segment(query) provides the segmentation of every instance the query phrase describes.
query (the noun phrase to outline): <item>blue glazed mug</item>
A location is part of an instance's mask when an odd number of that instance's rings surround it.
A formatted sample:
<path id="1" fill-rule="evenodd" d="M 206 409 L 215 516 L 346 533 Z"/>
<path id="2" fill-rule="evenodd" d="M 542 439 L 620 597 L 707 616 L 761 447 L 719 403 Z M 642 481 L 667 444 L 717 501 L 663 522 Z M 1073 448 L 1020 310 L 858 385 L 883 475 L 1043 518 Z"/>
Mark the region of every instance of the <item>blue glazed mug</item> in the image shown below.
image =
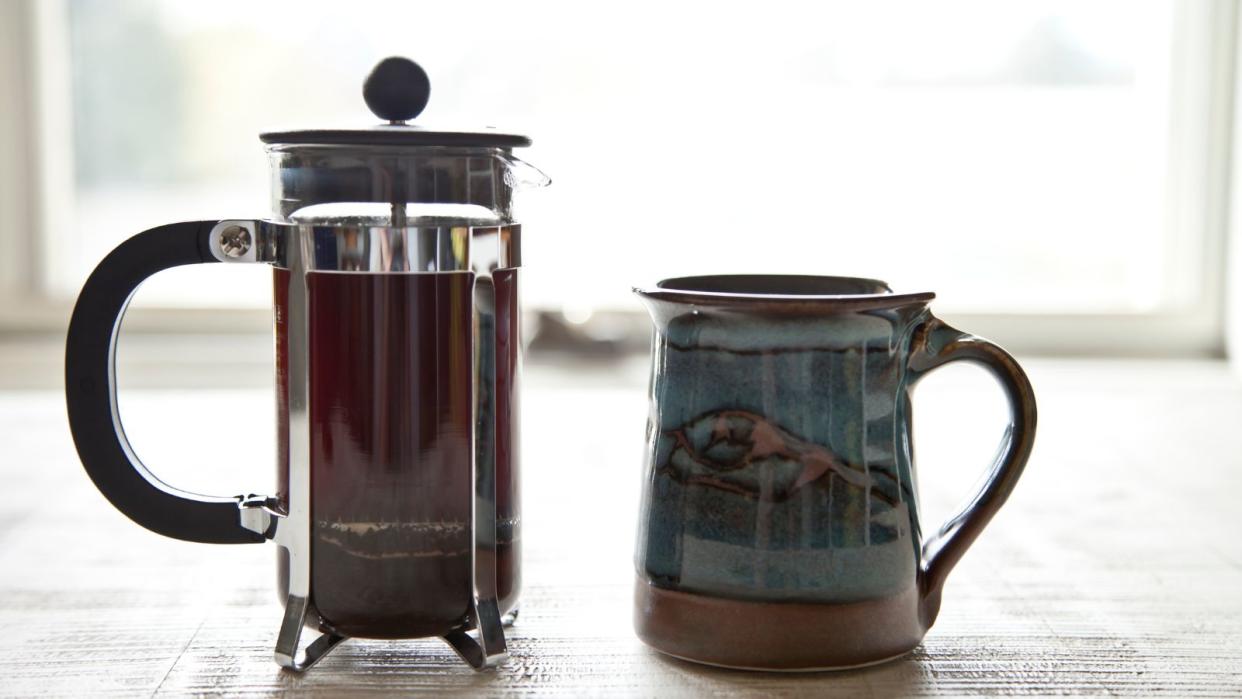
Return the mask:
<path id="1" fill-rule="evenodd" d="M 916 647 L 936 618 L 945 577 L 1013 490 L 1031 451 L 1037 411 L 1030 382 L 1014 359 L 997 345 L 946 325 L 928 311 L 932 293 L 895 294 L 881 281 L 843 277 L 729 275 L 667 279 L 652 289 L 636 289 L 655 321 L 647 460 L 637 548 L 636 631 L 647 644 L 670 655 L 710 664 L 751 669 L 800 670 L 857 667 L 899 656 Z M 980 364 L 997 378 L 1009 399 L 1010 423 L 986 482 L 964 510 L 927 536 L 918 512 L 911 440 L 911 389 L 932 369 L 959 359 Z"/>

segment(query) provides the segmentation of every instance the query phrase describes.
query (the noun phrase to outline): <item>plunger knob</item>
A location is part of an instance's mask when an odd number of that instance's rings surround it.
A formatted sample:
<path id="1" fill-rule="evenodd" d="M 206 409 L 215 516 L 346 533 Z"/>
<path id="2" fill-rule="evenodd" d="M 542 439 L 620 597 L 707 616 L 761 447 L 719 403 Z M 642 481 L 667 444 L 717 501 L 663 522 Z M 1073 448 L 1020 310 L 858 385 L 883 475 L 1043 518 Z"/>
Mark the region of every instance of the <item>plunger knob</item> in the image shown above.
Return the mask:
<path id="1" fill-rule="evenodd" d="M 416 62 L 403 57 L 388 57 L 379 62 L 367 77 L 363 87 L 364 100 L 372 112 L 378 117 L 392 123 L 401 123 L 414 118 L 422 112 L 429 100 L 430 84 L 427 74 Z"/>

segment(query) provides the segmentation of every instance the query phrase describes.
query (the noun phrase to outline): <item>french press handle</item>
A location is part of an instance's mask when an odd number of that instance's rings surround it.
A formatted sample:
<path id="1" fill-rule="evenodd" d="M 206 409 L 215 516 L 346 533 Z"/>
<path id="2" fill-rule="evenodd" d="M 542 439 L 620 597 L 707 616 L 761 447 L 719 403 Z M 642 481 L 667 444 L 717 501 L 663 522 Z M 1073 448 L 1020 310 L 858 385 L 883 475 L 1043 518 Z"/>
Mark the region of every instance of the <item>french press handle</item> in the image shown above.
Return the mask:
<path id="1" fill-rule="evenodd" d="M 65 389 L 70 428 L 82 464 L 97 488 L 115 507 L 144 528 L 172 538 L 205 543 L 262 543 L 265 536 L 242 526 L 239 508 L 245 496 L 213 497 L 181 491 L 159 480 L 139 459 L 128 441 L 118 412 L 115 367 L 116 342 L 123 315 L 136 289 L 151 275 L 171 267 L 219 261 L 210 244 L 217 221 L 198 221 L 169 224 L 150 229 L 125 241 L 104 258 L 88 278 L 78 298 L 69 324 L 65 358 Z"/>

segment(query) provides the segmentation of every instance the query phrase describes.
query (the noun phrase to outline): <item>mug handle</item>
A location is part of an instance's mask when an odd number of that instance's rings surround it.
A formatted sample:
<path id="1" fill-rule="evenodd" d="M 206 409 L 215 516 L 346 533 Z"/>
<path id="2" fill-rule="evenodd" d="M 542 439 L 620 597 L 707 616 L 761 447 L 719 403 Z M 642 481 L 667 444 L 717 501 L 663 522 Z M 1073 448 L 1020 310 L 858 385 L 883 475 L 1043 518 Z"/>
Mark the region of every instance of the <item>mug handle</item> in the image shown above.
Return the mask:
<path id="1" fill-rule="evenodd" d="M 981 488 L 961 511 L 952 517 L 924 543 L 920 587 L 924 602 L 925 622 L 929 625 L 938 612 L 942 587 L 949 573 L 1010 495 L 1030 456 L 1036 431 L 1037 411 L 1033 389 L 1026 375 L 1013 357 L 1003 349 L 990 341 L 956 329 L 932 316 L 914 332 L 908 364 L 911 371 L 911 388 L 931 370 L 952 362 L 967 361 L 982 365 L 997 379 L 1006 395 L 1011 419 L 1003 435 L 998 453 Z"/>
<path id="2" fill-rule="evenodd" d="M 218 221 L 197 221 L 164 225 L 144 231 L 119 245 L 95 268 L 80 293 L 69 324 L 65 357 L 65 391 L 70 429 L 83 466 L 98 489 L 122 513 L 149 530 L 172 538 L 205 543 L 261 543 L 266 537 L 243 526 L 239 508 L 245 496 L 217 497 L 197 495 L 174 488 L 157 479 L 138 458 L 126 437 L 118 412 L 115 370 L 116 341 L 122 318 L 137 287 L 154 273 L 180 265 L 219 262 L 211 247 L 211 237 Z"/>

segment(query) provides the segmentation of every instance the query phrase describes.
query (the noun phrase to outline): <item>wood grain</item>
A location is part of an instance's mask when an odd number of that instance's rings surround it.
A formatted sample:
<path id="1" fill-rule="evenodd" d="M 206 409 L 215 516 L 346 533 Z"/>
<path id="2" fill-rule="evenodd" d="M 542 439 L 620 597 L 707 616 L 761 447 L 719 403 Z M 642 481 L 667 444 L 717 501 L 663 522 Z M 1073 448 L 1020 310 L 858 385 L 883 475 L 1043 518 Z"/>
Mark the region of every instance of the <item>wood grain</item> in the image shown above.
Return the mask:
<path id="1" fill-rule="evenodd" d="M 920 648 L 904 659 L 873 669 L 830 674 L 776 675 L 716 670 L 662 657 L 644 647 L 631 633 L 631 559 L 646 412 L 642 361 L 599 369 L 534 366 L 527 374 L 524 414 L 525 591 L 508 664 L 493 672 L 472 673 L 440 641 L 349 641 L 304 677 L 281 672 L 270 659 L 280 612 L 273 590 L 274 549 L 264 546 L 214 547 L 166 540 L 131 525 L 95 492 L 76 462 L 58 393 L 0 393 L 0 484 L 0 696 L 34 696 L 228 694 L 548 696 L 848 696 L 1089 694 L 1199 696 L 1242 696 L 1242 513 L 1236 504 L 1242 491 L 1242 389 L 1222 365 L 1100 362 L 1034 363 L 1029 367 L 1040 400 L 1041 424 L 1034 457 L 1012 500 L 948 579 L 941 618 Z M 132 439 L 151 467 L 173 484 L 221 493 L 271 488 L 271 391 L 129 391 L 121 404 Z M 999 434 L 1001 398 L 981 375 L 948 371 L 921 389 L 916 401 L 920 494 L 929 522 L 947 516 L 983 469 Z"/>

